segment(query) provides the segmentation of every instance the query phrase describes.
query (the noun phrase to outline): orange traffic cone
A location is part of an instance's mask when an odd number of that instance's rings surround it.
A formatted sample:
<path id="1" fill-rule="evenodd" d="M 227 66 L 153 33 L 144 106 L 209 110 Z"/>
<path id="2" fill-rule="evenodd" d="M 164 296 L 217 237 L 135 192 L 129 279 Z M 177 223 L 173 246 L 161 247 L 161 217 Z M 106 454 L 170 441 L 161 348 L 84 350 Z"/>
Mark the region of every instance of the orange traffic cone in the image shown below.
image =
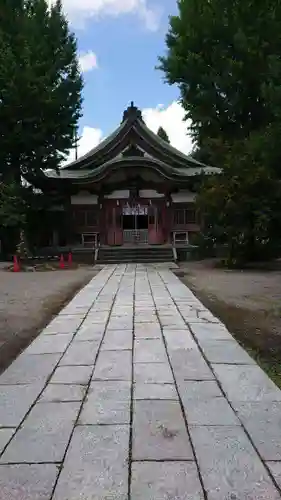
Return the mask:
<path id="1" fill-rule="evenodd" d="M 64 257 L 63 254 L 61 254 L 60 259 L 60 263 L 59 265 L 60 269 L 64 269 L 65 267 L 64 261 Z"/>
<path id="2" fill-rule="evenodd" d="M 72 254 L 70 251 L 68 254 L 68 265 L 71 266 L 72 264 Z"/>
<path id="3" fill-rule="evenodd" d="M 20 270 L 20 268 L 17 256 L 15 255 L 13 259 L 13 272 L 19 272 Z"/>

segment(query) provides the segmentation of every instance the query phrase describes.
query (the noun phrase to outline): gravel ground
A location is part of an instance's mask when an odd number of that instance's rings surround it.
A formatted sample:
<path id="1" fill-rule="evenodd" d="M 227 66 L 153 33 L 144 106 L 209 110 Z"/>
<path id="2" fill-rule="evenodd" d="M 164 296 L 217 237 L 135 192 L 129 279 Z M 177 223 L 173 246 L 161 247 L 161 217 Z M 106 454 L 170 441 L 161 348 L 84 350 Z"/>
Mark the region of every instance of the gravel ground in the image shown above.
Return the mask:
<path id="1" fill-rule="evenodd" d="M 187 263 L 181 266 L 180 271 L 184 271 L 185 275 L 181 278 L 195 293 L 202 302 L 217 316 L 224 322 L 237 339 L 255 358 L 281 388 L 281 271 L 230 271 L 213 268 L 212 262 L 203 261 L 198 263 Z"/>
<path id="2" fill-rule="evenodd" d="M 4 271 L 0 269 L 0 372 L 7 367 L 10 363 L 30 342 L 51 319 L 53 315 L 57 314 L 64 304 L 68 302 L 76 292 L 92 278 L 98 272 L 92 267 L 86 267 L 75 270 L 35 272 L 15 273 Z"/>
<path id="3" fill-rule="evenodd" d="M 212 263 L 208 261 L 194 262 L 181 266 L 186 272 L 194 287 L 203 290 L 208 294 L 213 295 L 227 303 L 253 310 L 273 311 L 273 309 L 279 308 L 279 313 L 281 310 L 281 271 L 247 271 L 225 270 L 212 268 Z"/>

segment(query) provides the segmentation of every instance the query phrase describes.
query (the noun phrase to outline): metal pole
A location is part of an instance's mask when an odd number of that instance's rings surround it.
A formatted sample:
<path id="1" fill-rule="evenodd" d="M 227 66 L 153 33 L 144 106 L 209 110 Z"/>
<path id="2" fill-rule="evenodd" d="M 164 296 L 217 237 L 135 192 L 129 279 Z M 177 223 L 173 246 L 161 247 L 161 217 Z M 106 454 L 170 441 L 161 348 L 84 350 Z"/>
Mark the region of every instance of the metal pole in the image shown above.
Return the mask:
<path id="1" fill-rule="evenodd" d="M 77 130 L 75 127 L 75 160 L 79 159 L 78 158 L 78 150 L 77 135 Z"/>

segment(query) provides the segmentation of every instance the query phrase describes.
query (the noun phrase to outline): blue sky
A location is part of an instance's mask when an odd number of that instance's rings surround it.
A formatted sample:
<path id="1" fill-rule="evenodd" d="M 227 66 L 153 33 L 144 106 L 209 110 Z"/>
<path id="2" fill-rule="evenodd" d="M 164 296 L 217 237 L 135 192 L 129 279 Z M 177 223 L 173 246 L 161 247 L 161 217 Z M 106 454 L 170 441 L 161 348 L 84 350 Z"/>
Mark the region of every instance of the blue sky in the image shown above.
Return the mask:
<path id="1" fill-rule="evenodd" d="M 173 145 L 186 152 L 191 150 L 190 138 L 186 135 L 186 124 L 183 124 L 183 111 L 177 101 L 179 94 L 177 87 L 171 87 L 164 83 L 164 74 L 156 69 L 157 57 L 165 53 L 165 37 L 168 27 L 168 16 L 177 12 L 176 0 L 63 0 L 63 4 L 78 39 L 79 54 L 85 82 L 83 112 L 80 127 L 81 138 L 79 152 L 82 154 L 95 145 L 117 127 L 121 120 L 123 111 L 129 104 L 132 99 L 142 111 L 147 124 L 154 132 L 161 124 L 165 128 Z"/>

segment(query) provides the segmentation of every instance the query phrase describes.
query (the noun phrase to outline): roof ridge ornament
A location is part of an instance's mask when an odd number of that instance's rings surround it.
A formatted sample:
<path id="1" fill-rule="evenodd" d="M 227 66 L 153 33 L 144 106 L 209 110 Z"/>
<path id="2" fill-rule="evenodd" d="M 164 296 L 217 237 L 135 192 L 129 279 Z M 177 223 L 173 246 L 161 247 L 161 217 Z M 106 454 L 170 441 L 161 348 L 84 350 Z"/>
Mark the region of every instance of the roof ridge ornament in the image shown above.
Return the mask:
<path id="1" fill-rule="evenodd" d="M 134 101 L 131 101 L 130 106 L 124 111 L 123 116 L 122 122 L 124 122 L 126 120 L 134 121 L 137 120 L 143 121 L 141 110 L 137 108 L 134 104 Z"/>

